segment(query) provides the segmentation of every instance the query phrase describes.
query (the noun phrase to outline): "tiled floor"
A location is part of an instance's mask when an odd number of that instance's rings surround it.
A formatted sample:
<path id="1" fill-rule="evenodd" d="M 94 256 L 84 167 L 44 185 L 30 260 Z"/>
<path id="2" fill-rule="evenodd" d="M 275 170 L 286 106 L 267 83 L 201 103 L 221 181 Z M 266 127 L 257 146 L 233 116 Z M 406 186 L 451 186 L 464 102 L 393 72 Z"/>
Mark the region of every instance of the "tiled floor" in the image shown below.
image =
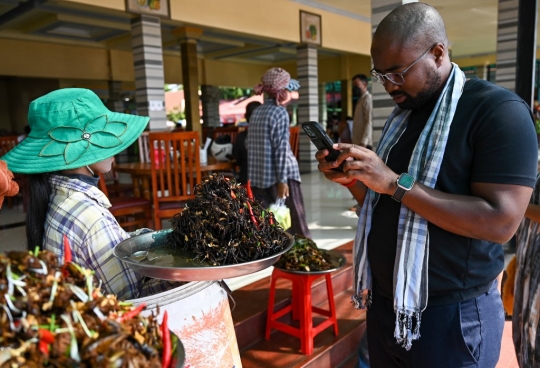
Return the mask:
<path id="1" fill-rule="evenodd" d="M 357 218 L 354 213 L 348 210 L 354 203 L 347 189 L 325 180 L 320 173 L 313 173 L 302 176 L 302 186 L 308 222 L 312 237 L 319 247 L 326 249 L 331 249 L 341 245 L 355 237 Z M 10 209 L 5 205 L 0 211 L 0 251 L 6 251 L 14 249 L 25 249 L 24 215 L 21 204 Z M 511 323 L 507 322 L 505 327 L 501 357 L 497 368 L 511 368 L 518 367 L 514 352 L 511 334 Z M 232 289 L 237 289 L 254 281 L 270 275 L 271 268 L 252 275 L 226 280 Z M 124 181 L 130 178 L 123 178 Z M 507 255 L 508 259 L 512 255 Z"/>
<path id="2" fill-rule="evenodd" d="M 500 356 L 499 361 L 496 368 L 519 368 L 516 357 L 512 337 L 512 325 L 511 321 L 506 321 L 503 333 L 502 343 Z"/>

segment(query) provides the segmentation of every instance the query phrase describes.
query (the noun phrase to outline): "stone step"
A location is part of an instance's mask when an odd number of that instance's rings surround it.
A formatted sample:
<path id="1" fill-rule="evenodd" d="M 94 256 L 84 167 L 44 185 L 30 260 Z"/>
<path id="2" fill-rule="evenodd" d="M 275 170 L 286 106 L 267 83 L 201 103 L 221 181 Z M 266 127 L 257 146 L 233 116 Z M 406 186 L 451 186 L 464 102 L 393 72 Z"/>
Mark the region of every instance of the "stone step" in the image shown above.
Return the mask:
<path id="1" fill-rule="evenodd" d="M 332 281 L 336 306 L 339 330 L 339 336 L 334 336 L 332 327 L 327 328 L 314 338 L 314 352 L 309 356 L 303 355 L 300 350 L 300 339 L 274 330 L 269 341 L 264 340 L 270 283 L 270 277 L 261 280 L 234 291 L 232 295 L 236 302 L 237 307 L 232 313 L 238 343 L 244 368 L 253 367 L 336 367 L 356 356 L 360 339 L 365 329 L 365 311 L 358 311 L 353 308 L 350 302 L 352 279 L 352 241 L 337 248 L 347 259 L 346 265 L 332 274 Z M 274 308 L 279 309 L 289 304 L 291 296 L 291 281 L 281 279 L 277 281 Z M 324 278 L 314 281 L 312 292 L 313 305 L 328 310 L 326 288 Z M 316 326 L 323 318 L 315 314 L 313 319 Z M 289 315 L 279 319 L 286 323 L 291 323 Z"/>

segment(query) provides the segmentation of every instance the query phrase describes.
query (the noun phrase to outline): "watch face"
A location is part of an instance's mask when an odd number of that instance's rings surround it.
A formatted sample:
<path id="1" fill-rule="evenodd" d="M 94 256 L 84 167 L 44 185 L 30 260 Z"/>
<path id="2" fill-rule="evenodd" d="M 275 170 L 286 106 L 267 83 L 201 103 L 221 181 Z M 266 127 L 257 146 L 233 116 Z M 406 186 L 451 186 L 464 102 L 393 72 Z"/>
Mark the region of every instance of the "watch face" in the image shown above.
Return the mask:
<path id="1" fill-rule="evenodd" d="M 403 174 L 399 177 L 398 184 L 403 187 L 410 189 L 414 183 L 414 181 L 415 181 L 413 177 L 407 174 Z"/>

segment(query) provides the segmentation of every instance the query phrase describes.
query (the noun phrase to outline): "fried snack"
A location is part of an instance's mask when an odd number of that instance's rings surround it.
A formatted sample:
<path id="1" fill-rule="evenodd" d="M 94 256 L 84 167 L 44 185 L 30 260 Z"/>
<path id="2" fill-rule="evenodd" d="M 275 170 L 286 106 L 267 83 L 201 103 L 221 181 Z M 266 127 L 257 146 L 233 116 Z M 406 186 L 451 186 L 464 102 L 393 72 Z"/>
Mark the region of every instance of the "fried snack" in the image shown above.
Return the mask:
<path id="1" fill-rule="evenodd" d="M 307 272 L 316 271 L 322 271 L 331 269 L 336 267 L 331 262 L 331 257 L 325 250 L 319 249 L 313 240 L 297 235 L 295 238 L 295 243 L 289 251 L 283 254 L 275 265 L 275 266 L 284 270 L 295 271 L 303 271 Z"/>
<path id="2" fill-rule="evenodd" d="M 195 187 L 195 199 L 188 201 L 183 211 L 175 215 L 171 221 L 173 229 L 167 238 L 166 245 L 172 247 L 179 247 L 194 254 L 196 260 L 205 261 L 212 265 L 226 265 L 247 262 L 269 257 L 284 249 L 289 243 L 289 239 L 283 230 L 277 223 L 272 212 L 264 209 L 259 202 L 249 197 L 246 189 L 220 174 L 216 174 L 208 177 L 200 184 Z"/>
<path id="3" fill-rule="evenodd" d="M 162 331 L 154 315 L 143 317 L 139 314 L 144 306 L 135 308 L 131 303 L 119 301 L 114 295 L 103 295 L 100 290 L 100 283 L 94 276 L 94 272 L 70 262 L 59 268 L 57 258 L 50 252 L 37 250 L 33 252 L 10 252 L 0 255 L 0 346 L 4 347 L 0 352 L 0 367 L 99 367 L 103 366 L 126 367 L 161 367 L 163 344 Z"/>

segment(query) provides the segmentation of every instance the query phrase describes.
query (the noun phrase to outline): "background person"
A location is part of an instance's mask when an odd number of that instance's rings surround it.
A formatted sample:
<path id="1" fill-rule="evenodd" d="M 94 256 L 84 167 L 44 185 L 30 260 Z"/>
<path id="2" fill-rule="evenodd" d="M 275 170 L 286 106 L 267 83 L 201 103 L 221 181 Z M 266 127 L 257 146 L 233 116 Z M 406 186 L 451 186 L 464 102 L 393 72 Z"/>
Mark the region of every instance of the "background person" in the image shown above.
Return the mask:
<path id="1" fill-rule="evenodd" d="M 236 164 L 239 168 L 239 173 L 238 182 L 244 185 L 248 183 L 248 159 L 247 142 L 248 130 L 246 129 L 239 133 L 238 132 L 233 148 L 233 154 L 235 158 Z M 254 110 L 262 104 L 258 101 L 253 101 L 246 105 L 246 110 L 245 115 L 246 123 L 249 124 L 250 118 Z"/>
<path id="2" fill-rule="evenodd" d="M 37 246 L 55 253 L 61 261 L 64 257 L 63 235 L 67 235 L 72 250 L 73 262 L 96 272 L 96 276 L 103 282 L 103 289 L 108 293 L 116 294 L 118 298 L 126 299 L 158 293 L 171 287 L 172 283 L 153 280 L 145 283 L 145 278 L 133 271 L 112 255 L 113 246 L 130 237 L 120 226 L 108 209 L 111 205 L 107 197 L 97 187 L 99 178 L 96 174 L 110 171 L 114 156 L 134 143 L 147 125 L 150 118 L 113 112 L 107 109 L 96 94 L 86 89 L 69 88 L 54 91 L 33 101 L 30 105 L 28 115 L 31 131 L 28 137 L 2 157 L 14 172 L 28 174 L 30 189 L 29 208 L 26 221 L 27 244 L 30 250 Z"/>
<path id="3" fill-rule="evenodd" d="M 291 233 L 311 238 L 306 219 L 303 197 L 300 184 L 301 180 L 297 161 L 290 147 L 289 115 L 283 105 L 290 100 L 289 90 L 298 90 L 299 86 L 297 81 L 290 78 L 290 74 L 282 68 L 271 68 L 261 77 L 261 83 L 255 87 L 256 94 L 266 93 L 268 97 L 262 105 L 255 109 L 250 119 L 248 145 L 248 175 L 254 196 L 267 208 L 279 198 L 286 198 L 286 204 L 291 214 Z"/>
<path id="4" fill-rule="evenodd" d="M 449 60 L 447 38 L 442 18 L 433 7 L 422 3 L 409 3 L 395 9 L 381 21 L 372 39 L 373 80 L 382 83 L 397 105 L 386 123 L 376 153 L 363 147 L 345 144 L 334 145 L 342 152 L 335 162 L 325 162 L 326 149 L 316 153 L 320 168 L 327 178 L 348 187 L 362 207 L 356 212 L 360 215 L 354 250 L 355 307 L 369 306 L 367 314 L 367 335 L 371 367 L 495 367 L 499 358 L 504 319 L 501 299 L 495 280 L 505 266 L 502 245 L 513 236 L 525 211 L 535 183 L 537 163 L 537 145 L 531 113 L 526 103 L 512 92 L 480 79 L 466 80 L 464 73 Z M 343 173 L 330 171 L 346 160 Z M 368 299 L 363 298 L 365 290 L 369 290 Z"/>
<path id="5" fill-rule="evenodd" d="M 352 139 L 352 143 L 372 150 L 373 143 L 372 136 L 372 96 L 368 90 L 368 78 L 363 74 L 358 74 L 353 77 L 353 83 L 358 89 L 361 95 L 356 104 L 354 109 L 353 120 Z"/>

